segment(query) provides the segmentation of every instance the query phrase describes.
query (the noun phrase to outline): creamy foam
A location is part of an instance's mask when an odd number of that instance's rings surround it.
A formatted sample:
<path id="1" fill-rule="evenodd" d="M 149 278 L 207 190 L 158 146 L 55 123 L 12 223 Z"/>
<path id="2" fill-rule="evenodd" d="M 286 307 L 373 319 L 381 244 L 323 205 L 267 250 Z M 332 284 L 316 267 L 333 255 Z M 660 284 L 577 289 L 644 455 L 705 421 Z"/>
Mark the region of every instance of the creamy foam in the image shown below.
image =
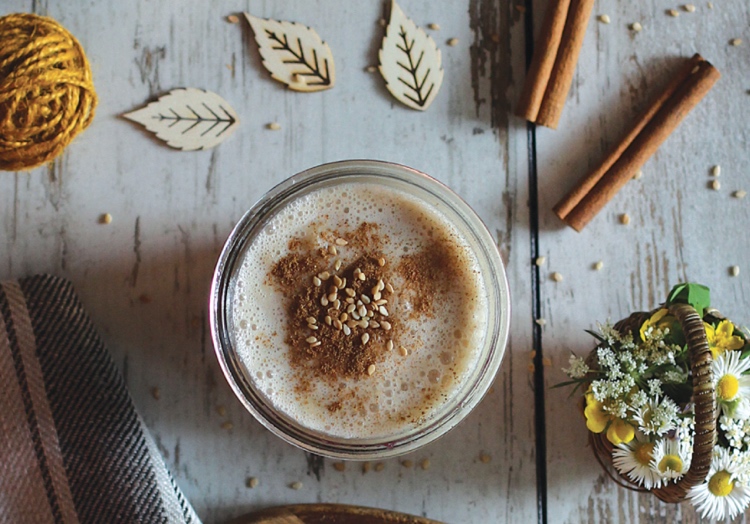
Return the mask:
<path id="1" fill-rule="evenodd" d="M 380 438 L 397 434 L 428 421 L 446 401 L 456 395 L 463 383 L 477 367 L 488 328 L 488 300 L 476 257 L 459 231 L 437 210 L 402 191 L 370 183 L 349 182 L 318 190 L 298 198 L 278 212 L 254 241 L 244 256 L 236 281 L 231 312 L 233 340 L 237 353 L 256 389 L 273 406 L 307 428 L 333 436 L 347 438 Z M 389 352 L 372 375 L 327 382 L 310 377 L 305 392 L 299 391 L 300 369 L 290 364 L 289 347 L 285 341 L 288 315 L 282 293 L 269 282 L 269 272 L 276 262 L 289 253 L 290 239 L 299 238 L 322 249 L 330 246 L 331 231 L 344 237 L 364 222 L 376 223 L 383 238 L 388 238 L 380 248 L 391 265 L 406 255 L 418 253 L 436 242 L 451 257 L 458 260 L 456 277 L 446 292 L 434 299 L 431 314 L 402 320 L 399 343 L 410 351 L 405 357 L 397 349 Z M 398 295 L 405 282 L 392 281 L 396 290 L 389 306 L 392 317 L 401 313 L 405 319 L 414 306 L 407 295 Z M 362 254 L 340 246 L 338 256 L 346 264 Z M 340 397 L 345 399 L 338 410 L 332 413 L 326 406 Z"/>

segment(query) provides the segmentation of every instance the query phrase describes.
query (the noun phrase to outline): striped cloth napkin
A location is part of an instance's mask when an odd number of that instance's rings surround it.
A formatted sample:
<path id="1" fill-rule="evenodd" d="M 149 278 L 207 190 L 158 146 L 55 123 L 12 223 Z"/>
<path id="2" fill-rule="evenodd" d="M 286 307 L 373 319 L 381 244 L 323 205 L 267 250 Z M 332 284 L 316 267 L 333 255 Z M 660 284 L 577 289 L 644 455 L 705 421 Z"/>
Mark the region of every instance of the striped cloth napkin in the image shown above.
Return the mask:
<path id="1" fill-rule="evenodd" d="M 42 275 L 19 280 L 0 283 L 0 522 L 45 524 L 50 523 L 201 523 L 170 475 L 153 441 L 136 411 L 122 379 L 69 282 L 52 276 Z"/>

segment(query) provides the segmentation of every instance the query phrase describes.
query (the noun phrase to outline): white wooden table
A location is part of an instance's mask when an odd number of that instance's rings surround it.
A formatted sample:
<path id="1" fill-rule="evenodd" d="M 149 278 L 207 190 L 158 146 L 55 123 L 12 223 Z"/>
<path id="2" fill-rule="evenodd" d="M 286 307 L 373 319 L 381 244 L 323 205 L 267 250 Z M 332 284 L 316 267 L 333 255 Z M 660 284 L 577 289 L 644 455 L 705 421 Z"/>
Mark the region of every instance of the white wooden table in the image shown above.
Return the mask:
<path id="1" fill-rule="evenodd" d="M 688 278 L 711 286 L 715 305 L 731 317 L 750 319 L 745 291 L 748 285 L 748 201 L 730 198 L 732 189 L 750 189 L 750 94 L 750 8 L 745 0 L 716 0 L 712 10 L 701 0 L 695 12 L 669 18 L 664 10 L 679 7 L 663 0 L 647 3 L 600 0 L 594 14 L 609 14 L 611 25 L 591 21 L 559 131 L 533 128 L 511 114 L 524 77 L 526 58 L 525 16 L 533 14 L 538 29 L 546 1 L 530 1 L 525 14 L 511 3 L 485 0 L 402 1 L 400 5 L 418 24 L 438 23 L 442 29 L 430 32 L 442 49 L 446 81 L 429 111 L 417 113 L 394 102 L 379 76 L 364 70 L 375 62 L 383 30 L 378 22 L 387 10 L 383 2 L 316 1 L 234 2 L 219 0 L 84 2 L 5 0 L 0 14 L 34 11 L 54 17 L 80 39 L 90 59 L 100 101 L 94 123 L 53 164 L 27 172 L 0 174 L 0 279 L 47 272 L 71 278 L 125 377 L 132 395 L 179 485 L 205 522 L 220 522 L 252 510 L 285 503 L 336 502 L 399 510 L 449 522 L 645 522 L 696 521 L 689 506 L 669 506 L 619 489 L 599 470 L 586 446 L 585 430 L 566 391 L 532 387 L 531 350 L 537 348 L 552 365 L 536 372 L 546 387 L 560 381 L 570 350 L 587 351 L 592 342 L 583 330 L 602 320 L 656 305 L 674 283 Z M 224 381 L 214 357 L 206 320 L 207 294 L 215 259 L 233 224 L 256 199 L 282 179 L 315 164 L 350 158 L 374 158 L 406 164 L 435 176 L 466 198 L 494 233 L 507 265 L 513 304 L 511 342 L 493 390 L 471 416 L 441 440 L 406 458 L 415 462 L 430 458 L 430 469 L 404 468 L 397 459 L 386 461 L 382 471 L 363 472 L 361 464 L 349 463 L 343 472 L 276 439 L 245 412 Z M 560 225 L 550 208 L 619 135 L 635 113 L 666 80 L 677 59 L 699 51 L 725 76 L 644 168 L 645 177 L 629 184 L 581 234 Z M 231 103 L 243 121 L 237 133 L 215 149 L 199 152 L 174 152 L 119 116 L 176 87 L 199 87 L 217 92 Z M 246 10 L 256 15 L 312 25 L 330 45 L 336 58 L 337 84 L 331 91 L 309 94 L 290 92 L 265 73 L 248 24 L 228 24 L 224 17 Z M 721 191 L 708 190 L 710 167 L 721 164 Z M 537 254 L 548 257 L 537 276 L 531 265 Z M 535 401 L 547 404 L 535 425 Z M 626 27 L 636 20 L 645 28 L 637 35 Z M 542 329 L 533 319 L 535 307 L 547 323 Z M 625 211 L 633 218 L 627 227 L 617 221 Z M 731 278 L 728 267 L 737 263 L 743 272 Z M 102 213 L 112 214 L 112 224 L 98 223 Z M 548 277 L 553 270 L 565 276 L 558 284 Z M 728 46 L 734 36 L 746 40 L 741 47 Z M 254 490 L 245 486 L 248 477 L 260 479 Z M 265 128 L 272 121 L 282 125 L 278 132 Z M 601 272 L 590 268 L 599 259 L 605 263 Z M 287 487 L 296 480 L 304 484 L 298 491 Z"/>

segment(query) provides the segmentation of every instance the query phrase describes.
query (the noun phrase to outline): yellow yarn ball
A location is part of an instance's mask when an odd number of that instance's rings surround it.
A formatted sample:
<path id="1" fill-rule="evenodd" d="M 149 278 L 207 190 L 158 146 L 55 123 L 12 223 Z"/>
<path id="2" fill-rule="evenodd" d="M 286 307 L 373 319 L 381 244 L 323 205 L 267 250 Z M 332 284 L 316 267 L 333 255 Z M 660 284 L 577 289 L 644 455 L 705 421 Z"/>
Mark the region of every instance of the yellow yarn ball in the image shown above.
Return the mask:
<path id="1" fill-rule="evenodd" d="M 89 125 L 93 117 L 97 99 L 93 86 L 90 68 L 82 47 L 72 34 L 51 18 L 30 14 L 11 14 L 0 18 L 0 120 L 0 169 L 13 171 L 34 168 L 57 157 L 76 135 Z"/>

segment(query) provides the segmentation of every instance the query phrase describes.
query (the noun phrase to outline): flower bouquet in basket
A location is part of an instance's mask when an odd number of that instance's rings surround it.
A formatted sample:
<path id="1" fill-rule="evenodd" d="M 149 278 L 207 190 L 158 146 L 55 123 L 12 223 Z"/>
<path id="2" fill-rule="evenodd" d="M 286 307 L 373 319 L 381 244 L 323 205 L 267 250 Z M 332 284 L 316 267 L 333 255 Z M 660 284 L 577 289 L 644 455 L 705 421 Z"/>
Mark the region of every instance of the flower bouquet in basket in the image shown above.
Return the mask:
<path id="1" fill-rule="evenodd" d="M 710 307 L 709 288 L 696 284 L 680 284 L 672 290 L 663 306 L 651 312 L 637 312 L 613 325 L 599 325 L 599 333 L 590 332 L 600 342 L 586 359 L 571 355 L 569 368 L 564 370 L 571 380 L 560 385 L 574 385 L 583 392 L 582 404 L 591 445 L 598 461 L 617 483 L 628 488 L 652 493 L 665 502 L 691 501 L 702 516 L 718 520 L 743 513 L 750 501 L 750 335 Z"/>

